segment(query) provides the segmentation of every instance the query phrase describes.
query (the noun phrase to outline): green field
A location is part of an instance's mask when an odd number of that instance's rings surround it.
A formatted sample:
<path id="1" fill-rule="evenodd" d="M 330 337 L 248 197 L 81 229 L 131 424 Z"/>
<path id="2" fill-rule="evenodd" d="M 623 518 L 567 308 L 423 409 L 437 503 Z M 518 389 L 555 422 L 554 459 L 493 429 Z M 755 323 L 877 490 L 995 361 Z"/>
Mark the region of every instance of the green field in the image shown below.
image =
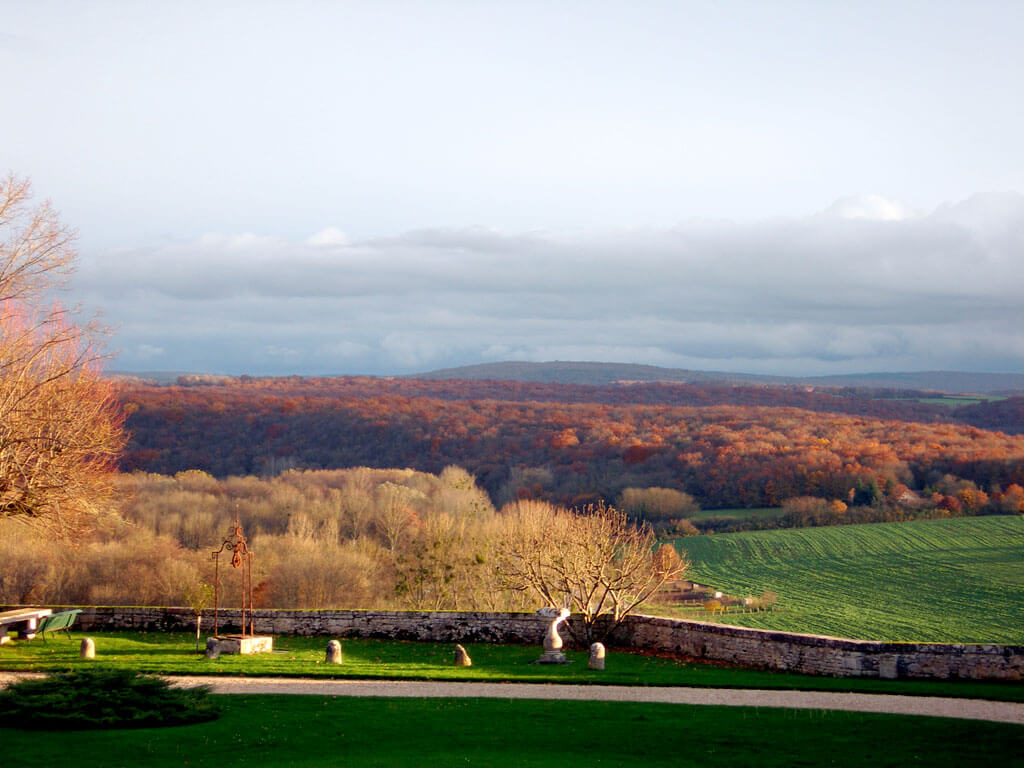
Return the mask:
<path id="1" fill-rule="evenodd" d="M 935 642 L 993 642 L 1024 645 L 1024 517 L 1001 516 L 816 528 L 761 531 L 686 538 L 675 542 L 692 560 L 689 577 L 741 598 L 770 590 L 779 594 L 778 610 L 772 612 L 725 614 L 721 620 L 734 625 L 877 640 Z"/>
<path id="2" fill-rule="evenodd" d="M 770 507 L 766 508 L 756 508 L 716 509 L 702 510 L 689 516 L 690 521 L 700 521 L 712 519 L 732 521 L 757 519 L 770 519 L 778 517 L 784 514 L 782 507 Z"/>
<path id="3" fill-rule="evenodd" d="M 66 762 L 78 767 L 239 766 L 492 766 L 496 767 L 591 765 L 685 768 L 689 766 L 894 766 L 1021 766 L 1024 726 L 963 720 L 845 712 L 610 702 L 461 699 L 404 699 L 266 695 L 215 697 L 224 711 L 220 720 L 175 728 L 78 732 L 0 730 L 4 753 L 30 765 Z"/>
<path id="4" fill-rule="evenodd" d="M 971 395 L 944 395 L 946 396 L 915 398 L 918 402 L 925 404 L 932 404 L 946 406 L 953 408 L 968 405 L 974 405 L 982 403 L 1002 401 L 1008 398 L 1001 396 Z"/>

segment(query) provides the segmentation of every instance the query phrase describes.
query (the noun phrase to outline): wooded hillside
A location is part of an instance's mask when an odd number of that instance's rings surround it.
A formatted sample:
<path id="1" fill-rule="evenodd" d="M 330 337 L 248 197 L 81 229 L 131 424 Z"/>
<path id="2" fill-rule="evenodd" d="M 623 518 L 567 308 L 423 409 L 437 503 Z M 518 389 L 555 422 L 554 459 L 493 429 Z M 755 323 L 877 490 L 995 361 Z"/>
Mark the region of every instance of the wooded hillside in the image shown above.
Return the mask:
<path id="1" fill-rule="evenodd" d="M 517 498 L 544 498 L 570 505 L 615 498 L 624 488 L 659 486 L 687 491 L 706 508 L 774 506 L 791 497 L 808 495 L 867 503 L 911 489 L 930 492 L 947 475 L 968 481 L 989 492 L 1024 480 L 1024 438 L 952 423 L 949 408 L 913 402 L 760 387 L 721 387 L 665 384 L 607 387 L 501 382 L 458 382 L 348 378 L 321 379 L 242 379 L 168 387 L 126 384 L 121 389 L 132 437 L 121 468 L 169 474 L 196 468 L 217 475 L 272 475 L 287 468 L 408 467 L 434 473 L 453 463 L 470 470 L 498 504 Z"/>

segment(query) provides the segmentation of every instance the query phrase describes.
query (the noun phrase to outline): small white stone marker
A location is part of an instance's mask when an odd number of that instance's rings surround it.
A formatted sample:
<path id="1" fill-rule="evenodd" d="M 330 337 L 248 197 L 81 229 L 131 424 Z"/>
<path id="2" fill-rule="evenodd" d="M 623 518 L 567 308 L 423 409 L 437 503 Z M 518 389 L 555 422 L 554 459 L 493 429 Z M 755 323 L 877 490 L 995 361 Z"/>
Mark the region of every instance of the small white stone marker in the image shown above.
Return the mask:
<path id="1" fill-rule="evenodd" d="M 80 657 L 84 659 L 93 659 L 96 655 L 95 643 L 93 639 L 87 637 L 82 639 L 80 646 Z"/>
<path id="2" fill-rule="evenodd" d="M 472 661 L 465 649 L 459 643 L 455 647 L 455 653 L 454 662 L 455 666 L 466 667 L 472 666 Z"/>
<path id="3" fill-rule="evenodd" d="M 342 664 L 342 648 L 340 642 L 337 640 L 330 640 L 327 645 L 325 662 L 329 664 Z"/>
<path id="4" fill-rule="evenodd" d="M 605 660 L 606 652 L 605 647 L 602 643 L 596 642 L 590 646 L 590 652 L 588 665 L 589 669 L 596 670 L 605 670 Z"/>

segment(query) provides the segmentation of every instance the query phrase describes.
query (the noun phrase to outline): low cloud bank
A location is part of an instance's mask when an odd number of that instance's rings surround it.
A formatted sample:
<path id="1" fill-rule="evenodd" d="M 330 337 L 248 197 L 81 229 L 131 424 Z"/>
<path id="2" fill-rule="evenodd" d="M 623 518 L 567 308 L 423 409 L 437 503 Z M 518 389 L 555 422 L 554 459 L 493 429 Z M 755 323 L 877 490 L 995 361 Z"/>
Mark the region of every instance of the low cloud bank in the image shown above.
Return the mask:
<path id="1" fill-rule="evenodd" d="M 588 359 L 750 372 L 809 374 L 853 371 L 947 369 L 1018 371 L 1024 367 L 1024 195 L 984 194 L 921 215 L 877 196 L 841 199 L 823 212 L 802 218 L 752 222 L 688 221 L 671 229 L 576 233 L 536 232 L 507 233 L 480 228 L 414 231 L 387 238 L 355 241 L 334 225 L 297 242 L 252 235 L 207 235 L 192 243 L 85 255 L 75 282 L 75 299 L 100 310 L 117 329 L 118 368 L 265 373 L 397 373 L 492 360 Z"/>

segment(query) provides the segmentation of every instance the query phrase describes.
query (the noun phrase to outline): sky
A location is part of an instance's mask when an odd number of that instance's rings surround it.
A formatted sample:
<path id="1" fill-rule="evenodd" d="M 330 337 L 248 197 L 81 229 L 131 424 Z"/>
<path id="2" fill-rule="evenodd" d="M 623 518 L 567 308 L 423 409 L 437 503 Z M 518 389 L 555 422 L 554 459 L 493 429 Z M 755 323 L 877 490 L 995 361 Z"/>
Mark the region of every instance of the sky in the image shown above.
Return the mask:
<path id="1" fill-rule="evenodd" d="M 50 199 L 78 236 L 79 266 L 65 300 L 103 314 L 117 370 L 277 375 L 398 374 L 500 360 L 590 360 L 785 375 L 934 370 L 1024 372 L 1024 45 L 1024 2 L 684 2 L 396 2 L 64 2 L 0 0 L 0 171 L 30 177 L 38 200 Z"/>

